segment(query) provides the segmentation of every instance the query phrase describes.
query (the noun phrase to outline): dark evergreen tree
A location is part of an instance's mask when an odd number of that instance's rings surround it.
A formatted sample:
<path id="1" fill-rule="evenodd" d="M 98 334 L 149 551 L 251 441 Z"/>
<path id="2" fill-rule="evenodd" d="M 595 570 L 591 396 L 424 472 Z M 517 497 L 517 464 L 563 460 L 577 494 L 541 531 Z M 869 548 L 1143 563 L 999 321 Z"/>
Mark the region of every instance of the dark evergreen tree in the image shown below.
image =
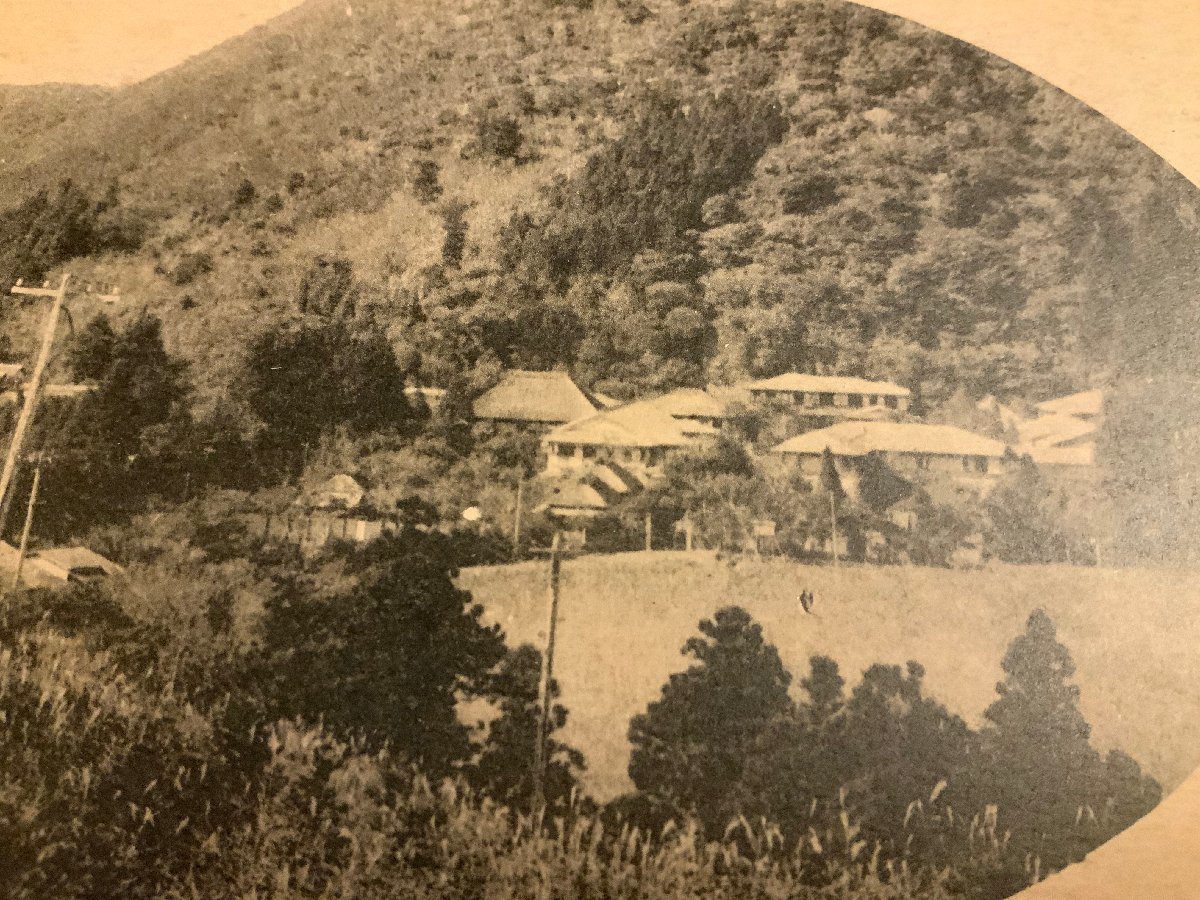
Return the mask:
<path id="1" fill-rule="evenodd" d="M 480 148 L 485 154 L 500 160 L 517 160 L 524 141 L 524 137 L 519 122 L 513 116 L 488 113 L 480 118 L 477 128 L 477 137 Z"/>
<path id="2" fill-rule="evenodd" d="M 744 770 L 736 791 L 738 806 L 748 816 L 764 817 L 777 824 L 790 839 L 796 839 L 810 827 L 821 827 L 828 819 L 831 809 L 840 809 L 839 792 L 856 777 L 852 761 L 845 756 L 844 719 L 844 681 L 834 660 L 822 655 L 810 658 L 810 674 L 800 681 L 806 696 L 792 712 L 776 719 L 762 733 L 747 756 Z"/>
<path id="3" fill-rule="evenodd" d="M 960 809 L 966 801 L 966 768 L 977 752 L 977 738 L 963 720 L 923 693 L 924 667 L 910 660 L 902 671 L 901 666 L 876 664 L 868 668 L 846 704 L 841 756 L 846 765 L 844 786 L 848 787 L 868 833 L 880 839 L 898 839 L 901 833 L 896 824 L 903 821 L 908 804 L 926 799 L 941 783 L 945 789 L 944 798 Z"/>
<path id="4" fill-rule="evenodd" d="M 822 454 L 820 477 L 820 484 L 823 491 L 832 497 L 835 502 L 840 502 L 845 499 L 846 495 L 837 467 L 835 458 L 830 448 L 826 447 Z"/>
<path id="5" fill-rule="evenodd" d="M 505 655 L 500 627 L 483 625 L 483 608 L 454 583 L 453 550 L 446 535 L 409 529 L 347 553 L 343 561 L 331 560 L 331 568 L 287 578 L 269 602 L 263 627 L 261 673 L 274 714 L 323 721 L 344 733 L 365 734 L 376 746 L 385 741 L 432 775 L 446 774 L 471 756 L 470 730 L 458 719 L 458 697 L 486 697 L 491 685 L 490 673 Z"/>
<path id="6" fill-rule="evenodd" d="M 257 197 L 257 190 L 254 184 L 247 178 L 243 178 L 235 190 L 233 196 L 233 201 L 236 206 L 247 206 L 252 203 Z"/>
<path id="7" fill-rule="evenodd" d="M 445 204 L 440 211 L 444 230 L 444 237 L 441 251 L 443 264 L 449 269 L 456 269 L 461 266 L 466 248 L 468 229 L 468 224 L 465 215 L 470 206 L 462 201 L 455 200 Z"/>
<path id="8" fill-rule="evenodd" d="M 412 165 L 410 179 L 413 192 L 419 202 L 425 205 L 433 203 L 441 196 L 443 189 L 439 180 L 440 167 L 437 162 L 431 159 L 418 159 Z"/>
<path id="9" fill-rule="evenodd" d="M 1077 820 L 1092 802 L 1101 783 L 1102 769 L 1100 758 L 1089 742 L 1090 728 L 1079 708 L 1079 688 L 1070 681 L 1076 670 L 1069 651 L 1057 640 L 1055 624 L 1043 610 L 1037 609 L 1029 617 L 1024 632 L 1012 641 L 1001 664 L 1006 678 L 995 687 L 999 696 L 984 712 L 990 726 L 984 731 L 985 751 L 978 786 L 986 802 L 997 803 L 1018 847 L 1039 854 L 1045 866 L 1058 867 L 1077 860 L 1098 841 Z"/>
<path id="10" fill-rule="evenodd" d="M 541 654 L 534 646 L 526 644 L 508 652 L 492 680 L 490 688 L 491 699 L 498 705 L 499 716 L 490 723 L 485 743 L 470 771 L 474 782 L 496 800 L 526 812 L 533 794 L 532 765 L 540 709 L 539 698 Z M 550 810 L 560 809 L 570 802 L 578 787 L 578 776 L 584 767 L 583 754 L 554 737 L 554 732 L 561 730 L 567 722 L 567 709 L 558 701 L 561 692 L 555 679 L 551 684 L 551 715 L 547 727 L 544 797 Z"/>
<path id="11" fill-rule="evenodd" d="M 108 317 L 102 313 L 91 320 L 75 338 L 68 350 L 68 362 L 73 378 L 77 383 L 92 382 L 101 379 L 111 366 L 117 341 L 117 335 Z"/>
<path id="12" fill-rule="evenodd" d="M 733 793 L 753 744 L 775 719 L 793 710 L 788 694 L 790 676 L 781 663 L 776 648 L 763 640 L 761 627 L 740 607 L 726 607 L 698 624 L 702 637 L 692 637 L 682 651 L 696 660 L 688 670 L 673 675 L 662 690 L 662 696 L 631 721 L 629 736 L 633 747 L 628 772 L 637 789 L 694 812 L 711 834 L 719 834 L 736 810 Z"/>
<path id="13" fill-rule="evenodd" d="M 380 331 L 369 326 L 357 331 L 341 318 L 269 329 L 253 341 L 241 380 L 245 401 L 265 426 L 261 441 L 269 464 L 280 476 L 296 471 L 303 461 L 305 449 L 340 426 L 358 434 L 391 428 L 410 435 L 419 423 L 403 392 L 405 375 L 400 369 L 391 345 Z"/>
<path id="14" fill-rule="evenodd" d="M 808 699 L 804 707 L 809 725 L 818 730 L 827 727 L 844 706 L 844 693 L 845 680 L 841 675 L 836 661 L 826 656 L 815 656 L 810 658 L 810 674 L 800 681 Z"/>
<path id="15" fill-rule="evenodd" d="M 117 333 L 105 319 L 91 324 L 83 331 L 70 359 L 74 375 L 87 377 L 96 388 L 78 399 L 49 397 L 35 426 L 34 442 L 45 454 L 36 526 L 38 534 L 60 540 L 85 533 L 92 526 L 119 522 L 143 508 L 154 495 L 175 499 L 183 486 L 189 453 L 191 420 L 187 402 L 190 390 L 186 365 L 165 352 L 159 319 L 143 314 Z M 28 471 L 23 478 L 23 489 L 28 489 Z"/>
<path id="16" fill-rule="evenodd" d="M 987 553 L 1006 562 L 1022 564 L 1042 564 L 1058 562 L 1090 563 L 1094 561 L 1093 552 L 1085 537 L 1069 526 L 1064 511 L 1064 497 L 1049 485 L 1035 464 L 1026 457 L 1008 463 L 1011 468 L 988 494 L 983 505 L 984 543 Z"/>
<path id="17" fill-rule="evenodd" d="M 975 737 L 963 721 L 922 693 L 923 668 L 911 661 L 905 673 L 899 666 L 871 665 L 847 701 L 843 696 L 843 681 L 833 660 L 814 656 L 810 675 L 802 683 L 808 696 L 793 715 L 780 718 L 761 737 L 749 757 L 737 793 L 743 811 L 777 823 L 792 840 L 813 828 L 823 832 L 847 810 L 862 829 L 864 838 L 889 843 L 893 851 L 937 852 L 932 846 L 906 844 L 910 836 L 920 842 L 920 831 L 902 826 L 908 806 L 936 792 L 956 802 L 966 794 L 965 769 L 975 747 Z"/>

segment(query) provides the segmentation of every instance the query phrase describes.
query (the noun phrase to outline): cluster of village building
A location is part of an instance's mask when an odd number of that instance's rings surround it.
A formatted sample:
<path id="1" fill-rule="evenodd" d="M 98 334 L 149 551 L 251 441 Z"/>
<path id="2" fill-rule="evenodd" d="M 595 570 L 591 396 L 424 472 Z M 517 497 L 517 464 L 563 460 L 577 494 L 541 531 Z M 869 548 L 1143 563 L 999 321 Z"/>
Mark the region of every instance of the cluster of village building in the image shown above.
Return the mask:
<path id="1" fill-rule="evenodd" d="M 583 524 L 606 513 L 621 500 L 662 481 L 671 458 L 710 446 L 729 429 L 733 416 L 757 409 L 763 421 L 782 421 L 791 433 L 757 458 L 762 470 L 784 477 L 799 476 L 819 488 L 827 452 L 831 456 L 845 494 L 856 500 L 867 464 L 883 464 L 898 478 L 928 487 L 968 490 L 982 497 L 1016 459 L 1028 456 L 1044 471 L 1069 481 L 1094 478 L 1096 441 L 1102 422 L 1103 393 L 1093 390 L 1040 402 L 1028 415 L 988 397 L 978 406 L 1005 434 L 1004 441 L 953 425 L 922 421 L 914 412 L 912 391 L 898 384 L 852 377 L 790 373 L 731 387 L 685 388 L 624 404 L 582 388 L 565 372 L 511 370 L 473 402 L 475 421 L 537 430 L 541 435 L 541 471 L 536 475 L 544 512 Z M 357 512 L 366 493 L 356 479 L 342 473 L 299 502 L 307 513 L 260 522 L 264 534 L 314 547 L 335 540 L 365 541 L 397 526 Z M 34 585 L 89 579 L 118 572 L 116 565 L 82 547 L 34 552 L 22 567 L 21 580 Z M 0 405 L 14 396 L 20 368 L 0 366 Z M 16 568 L 16 550 L 0 542 L 0 574 Z M 913 511 L 901 500 L 890 512 L 895 522 L 912 527 Z M 433 406 L 440 398 L 426 388 L 422 398 Z"/>
<path id="2" fill-rule="evenodd" d="M 839 376 L 790 373 L 729 388 L 685 389 L 629 403 L 615 405 L 577 386 L 566 373 L 513 371 L 475 402 L 476 420 L 543 428 L 544 469 L 539 477 L 546 482 L 549 512 L 568 517 L 592 517 L 602 514 L 615 500 L 660 479 L 671 456 L 711 444 L 727 426 L 732 410 L 757 407 L 768 415 L 787 416 L 799 432 L 772 447 L 764 463 L 798 473 L 817 485 L 827 450 L 832 456 L 845 491 L 855 497 L 864 461 L 882 462 L 901 478 L 953 485 L 984 493 L 1015 457 L 1028 456 L 1041 467 L 1071 478 L 1090 478 L 1094 472 L 1095 442 L 1100 421 L 1103 394 L 1091 391 L 1045 401 L 1028 417 L 988 397 L 979 405 L 1002 425 L 1010 440 L 1000 440 L 951 425 L 924 422 L 913 414 L 911 390 L 894 383 Z"/>

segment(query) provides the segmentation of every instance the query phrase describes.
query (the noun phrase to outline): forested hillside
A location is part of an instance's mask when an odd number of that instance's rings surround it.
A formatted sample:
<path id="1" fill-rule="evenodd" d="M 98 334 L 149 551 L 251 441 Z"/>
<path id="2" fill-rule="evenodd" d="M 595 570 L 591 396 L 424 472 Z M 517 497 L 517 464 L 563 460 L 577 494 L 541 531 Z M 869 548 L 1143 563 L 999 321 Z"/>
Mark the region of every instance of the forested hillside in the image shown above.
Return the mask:
<path id="1" fill-rule="evenodd" d="M 1114 125 L 1026 73 L 961 43 L 877 12 L 842 3 L 495 0 L 438 4 L 421 0 L 317 0 L 170 72 L 123 90 L 44 104 L 40 125 L 0 132 L 0 281 L 42 277 L 66 263 L 79 278 L 118 283 L 129 300 L 118 316 L 150 310 L 162 318 L 167 347 L 190 360 L 196 405 L 255 424 L 238 383 L 247 348 L 262 332 L 314 311 L 387 336 L 408 381 L 448 386 L 502 366 L 567 367 L 587 386 L 621 397 L 676 386 L 819 368 L 901 380 L 933 406 L 957 390 L 1033 400 L 1092 385 L 1111 386 L 1109 474 L 1145 550 L 1160 554 L 1182 527 L 1196 484 L 1187 454 L 1197 416 L 1188 374 L 1195 352 L 1199 206 L 1189 185 Z M 39 121 L 38 105 L 23 100 L 20 120 Z"/>

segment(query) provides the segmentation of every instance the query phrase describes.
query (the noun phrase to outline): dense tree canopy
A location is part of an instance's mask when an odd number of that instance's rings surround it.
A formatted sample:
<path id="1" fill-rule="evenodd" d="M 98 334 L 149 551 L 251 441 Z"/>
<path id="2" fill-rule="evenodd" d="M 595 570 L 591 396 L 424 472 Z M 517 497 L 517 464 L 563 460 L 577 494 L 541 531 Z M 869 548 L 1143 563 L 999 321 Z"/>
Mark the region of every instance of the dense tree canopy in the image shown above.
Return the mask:
<path id="1" fill-rule="evenodd" d="M 325 722 L 378 743 L 385 742 L 430 773 L 444 773 L 470 756 L 470 733 L 456 715 L 457 696 L 486 696 L 491 686 L 488 672 L 505 657 L 500 628 L 482 624 L 482 608 L 471 601 L 470 594 L 454 585 L 447 561 L 455 557 L 446 536 L 409 530 L 399 537 L 379 541 L 330 565 L 341 566 L 340 579 L 332 572 L 294 578 L 270 603 L 263 628 L 263 674 L 274 713 Z"/>
<path id="2" fill-rule="evenodd" d="M 918 663 L 870 665 L 848 696 L 835 660 L 813 656 L 799 702 L 792 702 L 785 692 L 790 676 L 747 613 L 736 608 L 719 611 L 716 622 L 700 623 L 709 640 L 693 639 L 685 648 L 706 662 L 672 676 L 659 700 L 632 721 L 630 774 L 642 795 L 621 802 L 648 823 L 693 809 L 716 834 L 738 813 L 778 824 L 785 842 L 819 845 L 840 833 L 848 843 L 878 844 L 943 866 L 963 863 L 961 850 L 946 842 L 946 827 L 960 817 L 1007 831 L 1016 856 L 1049 871 L 1074 861 L 1155 807 L 1161 789 L 1129 756 L 1114 750 L 1104 760 L 1090 743 L 1090 729 L 1079 710 L 1070 654 L 1055 638 L 1055 626 L 1042 610 L 1035 611 L 1002 660 L 1005 676 L 978 732 L 923 691 L 924 668 Z M 991 885 L 975 885 L 986 895 L 1005 896 L 1028 882 L 1022 866 L 1008 866 Z"/>
<path id="3" fill-rule="evenodd" d="M 404 393 L 405 377 L 386 338 L 375 329 L 358 330 L 342 318 L 315 321 L 302 320 L 287 328 L 263 332 L 252 344 L 243 378 L 246 403 L 264 425 L 262 442 L 277 472 L 293 471 L 303 464 L 306 448 L 312 449 L 320 438 L 341 427 L 357 433 L 382 430 L 412 431 L 416 417 Z"/>
<path id="4" fill-rule="evenodd" d="M 146 227 L 136 216 L 121 208 L 116 188 L 112 188 L 99 199 L 94 199 L 69 179 L 60 182 L 56 190 L 42 189 L 17 206 L 0 212 L 0 286 L 6 290 L 18 278 L 33 282 L 39 281 L 56 266 L 72 258 L 108 251 L 132 251 L 139 248 Z"/>
<path id="5" fill-rule="evenodd" d="M 83 533 L 93 526 L 123 521 L 155 495 L 178 500 L 190 462 L 192 420 L 187 405 L 190 388 L 186 365 L 165 351 L 159 319 L 144 314 L 118 331 L 101 317 L 84 329 L 69 358 L 74 375 L 94 387 L 82 396 L 45 399 L 30 442 L 43 454 L 43 476 L 35 526 L 38 534 L 60 540 Z M 26 466 L 17 495 L 23 499 L 28 493 L 31 469 Z"/>
<path id="6" fill-rule="evenodd" d="M 741 775 L 751 745 L 773 720 L 792 708 L 787 692 L 790 679 L 774 647 L 764 641 L 761 628 L 739 607 L 727 607 L 699 625 L 702 636 L 688 639 L 683 651 L 697 661 L 686 671 L 672 676 L 660 698 L 649 705 L 646 713 L 635 717 L 630 724 L 631 755 L 628 773 L 638 789 L 695 812 L 710 830 L 718 835 L 736 811 L 729 803 L 730 793 Z"/>

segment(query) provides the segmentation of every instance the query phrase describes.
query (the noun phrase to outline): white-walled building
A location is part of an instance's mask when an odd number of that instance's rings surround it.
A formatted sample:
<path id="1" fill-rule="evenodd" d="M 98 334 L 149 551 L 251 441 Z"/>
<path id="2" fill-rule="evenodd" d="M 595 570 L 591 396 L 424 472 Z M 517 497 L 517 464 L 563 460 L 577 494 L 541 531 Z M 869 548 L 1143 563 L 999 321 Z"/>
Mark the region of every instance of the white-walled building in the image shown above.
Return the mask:
<path id="1" fill-rule="evenodd" d="M 773 378 L 751 382 L 744 386 L 754 400 L 782 402 L 790 406 L 799 414 L 812 416 L 864 420 L 893 418 L 908 411 L 911 404 L 911 390 L 893 383 L 850 377 L 787 373 Z"/>
<path id="2" fill-rule="evenodd" d="M 856 497 L 862 464 L 872 458 L 883 462 L 897 474 L 906 478 L 934 477 L 950 482 L 982 488 L 1004 471 L 1006 447 L 1003 443 L 953 426 L 916 423 L 872 422 L 842 422 L 829 427 L 804 433 L 779 444 L 772 452 L 795 466 L 815 486 L 819 484 L 824 452 L 828 448 L 833 455 L 844 490 Z"/>
<path id="3" fill-rule="evenodd" d="M 665 462 L 672 454 L 703 445 L 717 436 L 724 414 L 724 405 L 700 390 L 682 389 L 662 396 L 634 402 L 604 410 L 553 429 L 543 438 L 547 459 L 546 472 L 550 474 L 583 469 L 593 465 L 611 463 L 653 474 L 661 471 Z"/>

